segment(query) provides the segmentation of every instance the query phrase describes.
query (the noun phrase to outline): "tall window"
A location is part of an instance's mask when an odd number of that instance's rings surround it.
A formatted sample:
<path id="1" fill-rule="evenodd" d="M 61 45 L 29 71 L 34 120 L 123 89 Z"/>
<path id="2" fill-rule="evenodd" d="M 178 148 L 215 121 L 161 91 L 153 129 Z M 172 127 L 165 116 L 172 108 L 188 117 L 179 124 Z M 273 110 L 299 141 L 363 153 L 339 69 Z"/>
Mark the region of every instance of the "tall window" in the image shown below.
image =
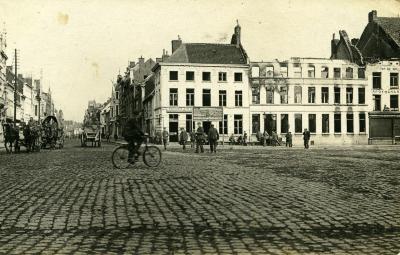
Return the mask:
<path id="1" fill-rule="evenodd" d="M 309 65 L 308 68 L 308 78 L 314 78 L 315 76 L 315 66 L 311 65 Z"/>
<path id="2" fill-rule="evenodd" d="M 239 73 L 234 73 L 234 81 L 237 82 L 241 82 L 242 80 L 242 73 L 241 72 Z"/>
<path id="3" fill-rule="evenodd" d="M 170 71 L 169 74 L 169 80 L 172 81 L 177 81 L 178 79 L 178 71 Z"/>
<path id="4" fill-rule="evenodd" d="M 397 95 L 390 95 L 390 108 L 393 110 L 398 111 L 399 107 L 398 103 L 400 102 L 398 102 L 399 96 Z"/>
<path id="5" fill-rule="evenodd" d="M 260 104 L 260 91 L 259 87 L 253 87 L 252 90 L 252 104 Z"/>
<path id="6" fill-rule="evenodd" d="M 211 73 L 209 72 L 202 72 L 202 80 L 205 81 L 211 81 Z"/>
<path id="7" fill-rule="evenodd" d="M 295 96 L 294 97 L 294 102 L 297 103 L 301 104 L 302 102 L 302 87 L 300 86 L 295 86 L 294 89 Z"/>
<path id="8" fill-rule="evenodd" d="M 218 75 L 218 80 L 221 81 L 227 81 L 227 76 L 226 72 L 219 72 Z"/>
<path id="9" fill-rule="evenodd" d="M 186 106 L 194 106 L 194 97 L 195 99 L 194 95 L 195 97 L 194 93 L 194 89 L 186 89 Z"/>
<path id="10" fill-rule="evenodd" d="M 361 104 L 365 104 L 365 88 L 358 88 L 358 101 L 359 99 L 358 103 Z"/>
<path id="11" fill-rule="evenodd" d="M 195 80 L 195 76 L 194 71 L 187 71 L 186 74 L 186 81 L 193 81 Z"/>
<path id="12" fill-rule="evenodd" d="M 316 131 L 316 114 L 309 114 L 309 130 L 311 133 L 315 133 Z"/>
<path id="13" fill-rule="evenodd" d="M 315 87 L 308 87 L 308 103 L 315 103 Z"/>
<path id="14" fill-rule="evenodd" d="M 366 114 L 364 113 L 359 113 L 359 131 L 362 132 L 366 132 Z"/>
<path id="15" fill-rule="evenodd" d="M 119 105 L 116 105 L 116 116 L 120 115 L 119 114 Z"/>
<path id="16" fill-rule="evenodd" d="M 273 104 L 274 102 L 274 92 L 272 87 L 271 86 L 267 86 L 266 91 L 266 103 L 269 104 Z"/>
<path id="17" fill-rule="evenodd" d="M 296 78 L 301 78 L 302 76 L 302 69 L 300 64 L 299 63 L 295 63 L 293 66 L 294 76 Z"/>
<path id="18" fill-rule="evenodd" d="M 341 78 L 341 69 L 339 68 L 334 68 L 334 78 Z"/>
<path id="19" fill-rule="evenodd" d="M 322 67 L 321 70 L 321 78 L 328 78 L 329 76 L 329 68 L 327 67 Z"/>
<path id="20" fill-rule="evenodd" d="M 209 89 L 203 89 L 202 102 L 203 100 L 203 106 L 211 106 L 211 90 Z"/>
<path id="21" fill-rule="evenodd" d="M 287 104 L 288 102 L 288 87 L 286 86 L 281 86 L 280 89 L 280 103 L 283 104 Z"/>
<path id="22" fill-rule="evenodd" d="M 353 115 L 352 113 L 348 113 L 346 114 L 347 124 L 347 133 L 352 133 L 354 132 L 354 128 Z"/>
<path id="23" fill-rule="evenodd" d="M 242 106 L 242 91 L 235 91 L 235 106 Z"/>
<path id="24" fill-rule="evenodd" d="M 353 88 L 349 87 L 347 87 L 346 90 L 346 103 L 348 104 L 352 104 L 353 102 Z"/>
<path id="25" fill-rule="evenodd" d="M 358 68 L 358 78 L 360 79 L 364 79 L 365 77 L 365 68 Z"/>
<path id="26" fill-rule="evenodd" d="M 337 133 L 341 133 L 341 114 L 339 113 L 335 113 L 334 116 L 334 132 Z"/>
<path id="27" fill-rule="evenodd" d="M 192 114 L 186 114 L 186 130 L 187 132 L 191 132 L 193 128 L 193 121 Z"/>
<path id="28" fill-rule="evenodd" d="M 289 129 L 288 114 L 281 114 L 281 133 L 287 133 Z"/>
<path id="29" fill-rule="evenodd" d="M 227 95 L 226 94 L 226 90 L 220 90 L 219 93 L 219 106 L 226 106 Z"/>
<path id="30" fill-rule="evenodd" d="M 176 88 L 170 88 L 170 106 L 177 106 L 178 104 L 178 89 Z"/>
<path id="31" fill-rule="evenodd" d="M 260 68 L 257 66 L 253 66 L 251 69 L 251 76 L 254 77 L 259 77 L 260 75 Z"/>
<path id="32" fill-rule="evenodd" d="M 349 67 L 347 67 L 346 70 L 346 78 L 353 78 L 353 68 Z"/>
<path id="33" fill-rule="evenodd" d="M 374 111 L 381 111 L 381 95 L 373 95 L 374 107 Z"/>
<path id="34" fill-rule="evenodd" d="M 38 116 L 38 107 L 39 106 L 35 105 L 35 116 Z"/>
<path id="35" fill-rule="evenodd" d="M 270 78 L 274 77 L 274 67 L 272 66 L 266 66 L 265 73 L 266 71 L 266 77 Z"/>
<path id="36" fill-rule="evenodd" d="M 296 114 L 294 115 L 295 119 L 295 133 L 302 133 L 302 114 Z"/>
<path id="37" fill-rule="evenodd" d="M 252 133 L 254 134 L 260 131 L 260 114 L 253 114 L 252 117 Z"/>
<path id="38" fill-rule="evenodd" d="M 327 87 L 322 87 L 321 90 L 321 103 L 328 103 L 329 101 L 329 88 Z"/>
<path id="39" fill-rule="evenodd" d="M 228 134 L 228 115 L 224 114 L 223 119 L 224 119 L 223 122 L 224 120 L 223 124 L 222 121 L 219 121 L 219 133 L 222 134 Z"/>
<path id="40" fill-rule="evenodd" d="M 340 94 L 341 94 L 340 87 L 334 87 L 334 103 L 336 104 L 340 104 L 340 100 L 341 102 L 340 97 L 341 97 Z"/>
<path id="41" fill-rule="evenodd" d="M 393 88 L 398 88 L 399 84 L 399 73 L 390 73 L 390 87 Z"/>
<path id="42" fill-rule="evenodd" d="M 119 98 L 119 92 L 117 91 L 115 93 L 117 101 Z"/>
<path id="43" fill-rule="evenodd" d="M 285 77 L 284 78 L 288 77 L 288 67 L 287 63 L 280 63 L 280 71 L 281 77 Z"/>
<path id="44" fill-rule="evenodd" d="M 234 115 L 234 134 L 242 134 L 243 132 L 243 119 L 242 115 Z"/>
<path id="45" fill-rule="evenodd" d="M 373 72 L 372 77 L 373 75 L 372 79 L 373 77 L 372 83 L 373 81 L 373 89 L 381 89 L 381 72 Z"/>
<path id="46" fill-rule="evenodd" d="M 329 133 L 329 114 L 322 114 L 322 133 Z"/>

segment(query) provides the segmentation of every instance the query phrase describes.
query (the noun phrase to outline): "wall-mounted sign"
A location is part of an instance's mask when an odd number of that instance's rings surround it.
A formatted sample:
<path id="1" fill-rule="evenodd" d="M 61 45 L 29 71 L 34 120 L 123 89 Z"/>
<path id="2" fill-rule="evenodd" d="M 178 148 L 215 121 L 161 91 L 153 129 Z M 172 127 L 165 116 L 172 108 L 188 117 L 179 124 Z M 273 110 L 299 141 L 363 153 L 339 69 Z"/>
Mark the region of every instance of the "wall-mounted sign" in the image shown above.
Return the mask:
<path id="1" fill-rule="evenodd" d="M 223 118 L 223 108 L 221 107 L 193 107 L 193 121 L 221 121 Z"/>
<path id="2" fill-rule="evenodd" d="M 190 113 L 192 112 L 192 108 L 190 107 L 170 107 L 165 110 L 169 113 Z"/>
<path id="3" fill-rule="evenodd" d="M 399 94 L 400 92 L 400 90 L 398 89 L 380 90 L 382 89 L 373 89 L 372 92 L 374 94 Z"/>

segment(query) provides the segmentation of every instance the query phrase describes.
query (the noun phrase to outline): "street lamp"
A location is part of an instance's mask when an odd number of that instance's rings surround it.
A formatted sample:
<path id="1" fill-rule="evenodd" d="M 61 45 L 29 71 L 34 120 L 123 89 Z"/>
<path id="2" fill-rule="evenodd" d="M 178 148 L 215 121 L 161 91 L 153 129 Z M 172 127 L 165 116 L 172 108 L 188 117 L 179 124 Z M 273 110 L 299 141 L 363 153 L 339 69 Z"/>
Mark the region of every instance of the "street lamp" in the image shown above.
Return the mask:
<path id="1" fill-rule="evenodd" d="M 40 88 L 36 96 L 36 98 L 38 102 L 38 121 L 40 125 L 41 110 L 40 112 L 41 107 L 41 103 Z"/>

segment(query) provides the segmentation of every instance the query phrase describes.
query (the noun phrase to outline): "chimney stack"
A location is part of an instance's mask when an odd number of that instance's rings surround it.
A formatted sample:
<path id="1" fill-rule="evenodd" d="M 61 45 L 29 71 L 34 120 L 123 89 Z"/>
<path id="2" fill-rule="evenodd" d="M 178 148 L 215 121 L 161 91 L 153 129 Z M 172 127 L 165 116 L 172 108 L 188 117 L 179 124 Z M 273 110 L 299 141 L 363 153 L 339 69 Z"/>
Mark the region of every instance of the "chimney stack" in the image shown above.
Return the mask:
<path id="1" fill-rule="evenodd" d="M 178 38 L 177 40 L 173 40 L 171 41 L 172 47 L 172 53 L 170 54 L 173 54 L 176 50 L 177 49 L 181 46 L 182 42 L 182 41 L 179 35 L 178 34 Z"/>
<path id="2" fill-rule="evenodd" d="M 372 21 L 376 20 L 377 16 L 377 11 L 375 10 L 371 10 L 373 11 L 369 12 L 368 17 L 368 22 L 374 22 Z"/>
<path id="3" fill-rule="evenodd" d="M 236 47 L 238 47 L 239 48 L 241 44 L 241 28 L 237 19 L 237 24 L 234 30 L 236 39 Z"/>
<path id="4" fill-rule="evenodd" d="M 336 57 L 337 50 L 337 46 L 339 42 L 339 39 L 335 39 L 335 34 L 334 32 L 332 37 L 331 44 L 331 59 L 335 59 Z"/>
<path id="5" fill-rule="evenodd" d="M 141 56 L 142 57 L 138 58 L 139 64 L 140 65 L 144 64 L 144 58 Z"/>

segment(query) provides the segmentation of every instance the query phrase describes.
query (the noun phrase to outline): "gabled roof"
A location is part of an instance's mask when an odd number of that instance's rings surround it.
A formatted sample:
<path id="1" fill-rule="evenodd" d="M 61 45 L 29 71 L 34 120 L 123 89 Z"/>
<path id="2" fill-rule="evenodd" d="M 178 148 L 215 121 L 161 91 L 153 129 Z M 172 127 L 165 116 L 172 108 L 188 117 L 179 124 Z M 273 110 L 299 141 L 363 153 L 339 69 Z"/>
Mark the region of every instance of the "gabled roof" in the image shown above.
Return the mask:
<path id="1" fill-rule="evenodd" d="M 398 17 L 378 17 L 373 20 L 385 31 L 385 33 L 389 36 L 390 36 L 396 44 L 400 47 L 400 18 Z"/>
<path id="2" fill-rule="evenodd" d="M 184 43 L 166 60 L 163 62 L 168 63 L 190 63 L 213 64 L 247 64 L 247 58 L 245 53 L 242 47 L 237 47 L 236 45 L 228 44 L 222 44 L 200 43 Z"/>

